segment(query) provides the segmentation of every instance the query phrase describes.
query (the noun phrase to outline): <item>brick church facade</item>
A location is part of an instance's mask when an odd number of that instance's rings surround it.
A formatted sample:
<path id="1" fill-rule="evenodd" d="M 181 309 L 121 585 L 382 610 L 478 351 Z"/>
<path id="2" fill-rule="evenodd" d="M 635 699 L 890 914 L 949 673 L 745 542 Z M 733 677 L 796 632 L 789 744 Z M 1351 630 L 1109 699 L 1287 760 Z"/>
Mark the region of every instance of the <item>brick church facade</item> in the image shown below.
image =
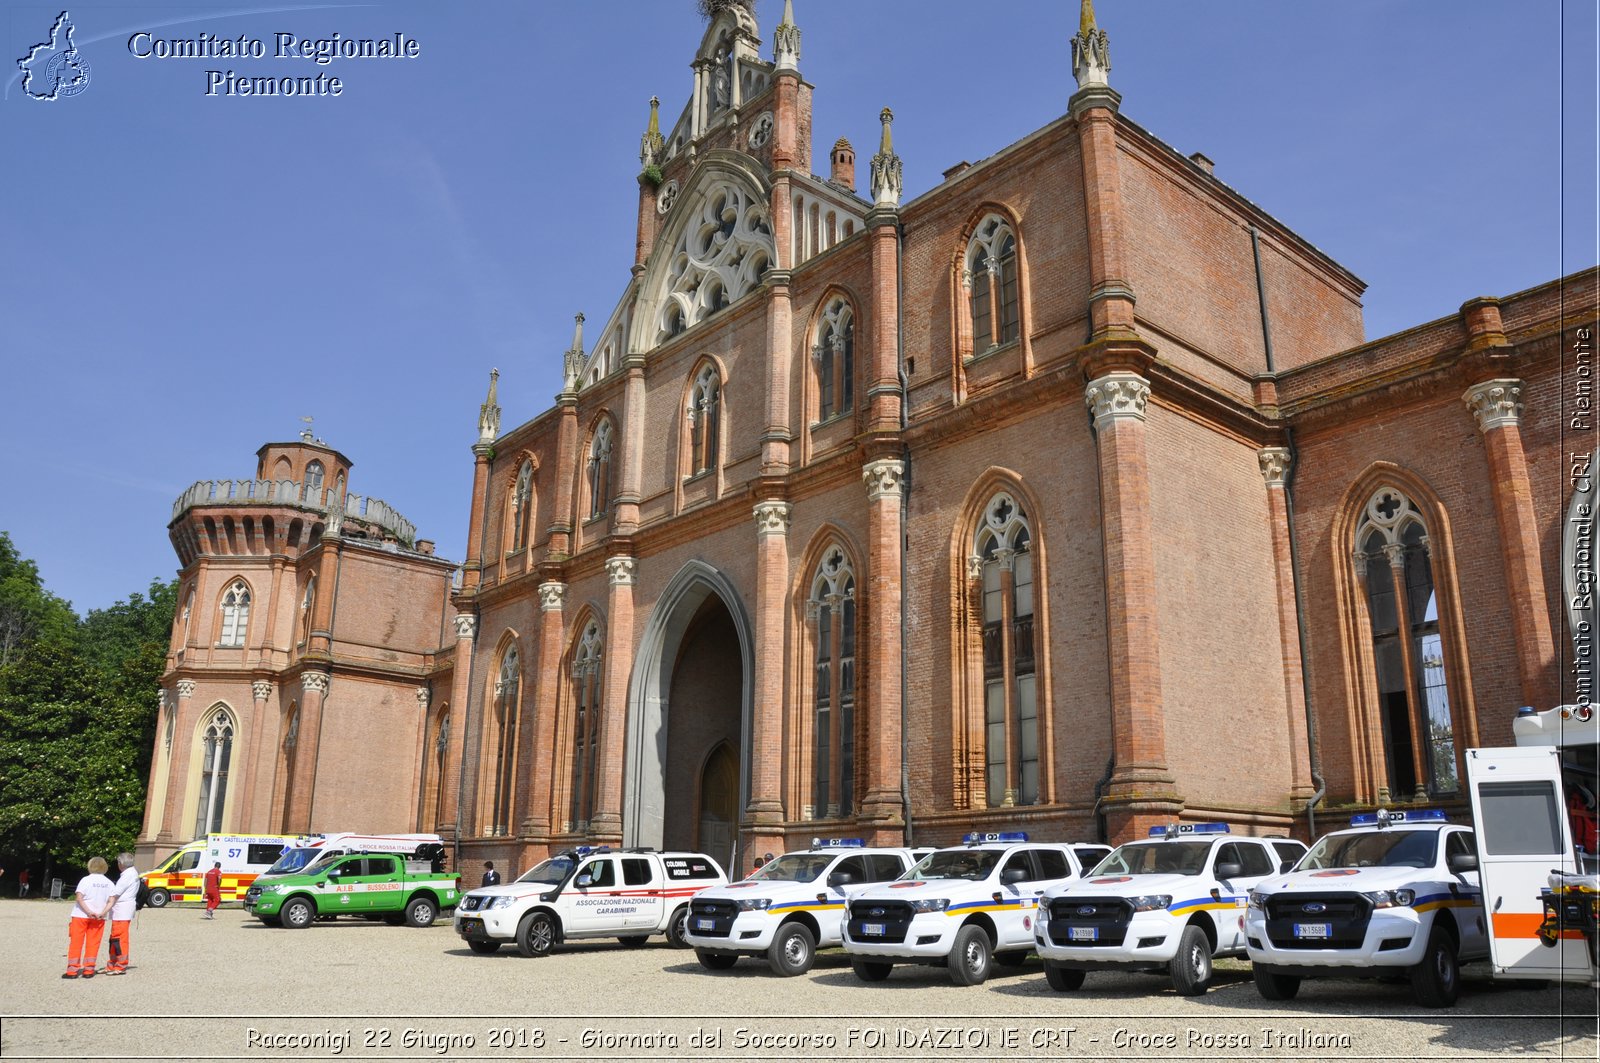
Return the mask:
<path id="1" fill-rule="evenodd" d="M 737 865 L 819 834 L 942 844 L 969 830 L 1025 829 L 1042 838 L 1126 838 L 1174 818 L 1227 821 L 1243 832 L 1306 832 L 1305 806 L 1458 799 L 1465 749 L 1509 741 L 1512 709 L 1573 696 L 1563 560 L 1567 499 L 1591 451 L 1593 270 L 1510 296 L 1471 299 L 1456 316 L 1365 343 L 1358 278 L 1122 113 L 1106 42 L 1087 0 L 1072 53 L 1078 88 L 1061 118 L 906 201 L 888 110 L 860 192 L 854 148 L 841 139 L 814 173 L 810 87 L 800 75 L 800 32 L 787 1 L 768 50 L 745 3 L 718 4 L 694 60 L 691 98 L 668 128 L 653 102 L 641 147 L 636 258 L 618 304 L 587 341 L 581 314 L 554 407 L 503 431 L 494 378 L 480 414 L 467 551 L 458 586 L 445 563 L 402 543 L 351 542 L 348 524 L 243 560 L 195 531 L 194 508 L 172 525 L 189 586 L 210 618 L 247 562 L 273 574 L 272 627 L 234 663 L 205 635 L 176 636 L 162 719 L 186 754 L 158 759 L 143 845 L 179 839 L 195 818 L 213 702 L 235 716 L 234 758 L 252 766 L 225 829 L 423 829 L 453 837 L 461 860 L 528 861 L 573 842 L 701 848 Z M 305 599 L 305 575 L 345 565 L 368 575 L 340 592 L 363 619 L 344 642 Z M 297 688 L 298 751 L 286 758 L 287 683 Z M 323 746 L 307 754 L 304 735 L 315 718 Z"/>

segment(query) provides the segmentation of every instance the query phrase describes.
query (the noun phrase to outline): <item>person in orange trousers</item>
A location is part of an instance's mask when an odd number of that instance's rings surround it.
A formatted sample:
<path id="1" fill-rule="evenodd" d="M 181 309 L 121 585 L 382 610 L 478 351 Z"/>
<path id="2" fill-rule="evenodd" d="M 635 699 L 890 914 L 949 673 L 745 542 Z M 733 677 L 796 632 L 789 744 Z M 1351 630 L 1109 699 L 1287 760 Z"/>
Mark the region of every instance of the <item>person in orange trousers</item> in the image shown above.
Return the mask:
<path id="1" fill-rule="evenodd" d="M 214 918 L 214 911 L 220 904 L 220 890 L 221 868 L 220 862 L 215 862 L 213 868 L 204 875 L 204 894 L 206 905 L 206 918 L 210 919 Z"/>
<path id="2" fill-rule="evenodd" d="M 66 970 L 62 977 L 68 979 L 93 977 L 96 972 L 97 955 L 105 926 L 105 920 L 113 905 L 113 884 L 103 873 L 108 869 L 105 860 L 97 856 L 90 859 L 87 866 L 89 872 L 76 887 L 75 902 L 69 923 L 69 949 Z"/>
<path id="3" fill-rule="evenodd" d="M 139 886 L 139 875 L 134 866 L 133 853 L 123 852 L 116 857 L 120 876 L 113 886 L 108 963 L 104 972 L 109 975 L 124 975 L 129 967 L 130 949 L 130 925 L 137 908 L 137 897 Z"/>

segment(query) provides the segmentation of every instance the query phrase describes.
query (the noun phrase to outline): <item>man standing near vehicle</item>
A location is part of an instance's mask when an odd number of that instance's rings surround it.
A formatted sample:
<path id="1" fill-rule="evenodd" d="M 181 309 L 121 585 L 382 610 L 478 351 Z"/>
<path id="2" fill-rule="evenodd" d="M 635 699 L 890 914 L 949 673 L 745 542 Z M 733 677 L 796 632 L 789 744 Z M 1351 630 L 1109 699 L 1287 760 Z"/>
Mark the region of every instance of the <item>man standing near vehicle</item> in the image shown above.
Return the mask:
<path id="1" fill-rule="evenodd" d="M 501 878 L 492 861 L 486 861 L 484 865 L 485 871 L 482 877 L 481 887 L 487 887 L 500 884 Z"/>
<path id="2" fill-rule="evenodd" d="M 108 962 L 105 973 L 109 975 L 120 975 L 126 973 L 130 956 L 129 945 L 130 924 L 136 910 L 140 878 L 134 866 L 134 858 L 131 852 L 118 853 L 117 863 L 120 873 L 113 892 L 114 901 L 111 913 L 111 931 Z"/>
<path id="3" fill-rule="evenodd" d="M 206 919 L 214 919 L 214 911 L 220 904 L 221 862 L 214 862 L 213 868 L 206 872 L 203 882 L 203 890 L 206 907 Z"/>

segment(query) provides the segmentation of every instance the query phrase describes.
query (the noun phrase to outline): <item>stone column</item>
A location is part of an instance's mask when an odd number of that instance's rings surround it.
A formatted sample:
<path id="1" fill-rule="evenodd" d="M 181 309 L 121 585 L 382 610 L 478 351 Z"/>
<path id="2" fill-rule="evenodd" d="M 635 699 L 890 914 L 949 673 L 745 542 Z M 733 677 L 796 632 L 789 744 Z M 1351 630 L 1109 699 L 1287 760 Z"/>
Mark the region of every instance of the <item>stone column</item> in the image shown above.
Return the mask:
<path id="1" fill-rule="evenodd" d="M 474 824 L 459 821 L 463 788 L 476 775 L 474 771 L 469 777 L 466 761 L 466 728 L 471 692 L 470 685 L 478 618 L 470 613 L 460 612 L 453 619 L 456 637 L 450 697 L 450 711 L 448 747 L 445 770 L 440 780 L 443 789 L 437 833 L 452 838 L 470 835 Z"/>
<path id="2" fill-rule="evenodd" d="M 183 814 L 183 796 L 186 780 L 190 770 L 190 757 L 194 743 L 181 741 L 177 736 L 182 729 L 192 730 L 195 722 L 189 704 L 196 689 L 195 680 L 179 679 L 176 683 L 178 703 L 173 711 L 175 722 L 173 739 L 167 748 L 168 760 L 167 787 L 162 827 L 157 839 L 158 843 L 173 843 L 188 839 L 192 835 L 191 825 L 185 826 L 179 822 Z"/>
<path id="3" fill-rule="evenodd" d="M 1168 821 L 1183 808 L 1165 757 L 1165 704 L 1161 680 L 1160 637 L 1155 582 L 1145 416 L 1150 381 L 1136 373 L 1118 368 L 1093 378 L 1086 387 L 1085 398 L 1094 419 L 1103 505 L 1102 528 L 1105 563 L 1107 629 L 1115 766 L 1104 804 L 1109 836 L 1115 842 L 1146 834 L 1148 826 Z"/>
<path id="4" fill-rule="evenodd" d="M 1501 378 L 1484 381 L 1468 388 L 1463 397 L 1482 433 L 1498 530 L 1520 683 L 1520 702 L 1527 705 L 1544 706 L 1556 704 L 1560 693 L 1555 673 L 1556 658 L 1545 585 L 1537 517 L 1527 462 L 1520 433 L 1520 420 L 1524 406 L 1522 380 Z M 1470 744 L 1477 745 L 1474 720 Z"/>
<path id="5" fill-rule="evenodd" d="M 301 674 L 302 695 L 298 733 L 298 747 L 294 760 L 294 773 L 288 783 L 294 794 L 288 802 L 290 812 L 286 829 L 290 833 L 305 833 L 313 830 L 315 781 L 317 773 L 322 717 L 330 684 L 329 672 L 308 671 Z"/>
<path id="6" fill-rule="evenodd" d="M 1381 805 L 1388 805 L 1392 799 L 1388 784 L 1389 770 L 1382 715 L 1381 699 L 1351 712 L 1353 738 L 1359 739 L 1358 760 L 1364 757 L 1366 776 L 1371 782 L 1363 781 L 1362 764 L 1356 766 L 1356 800 L 1361 801 L 1372 799 Z M 1357 578 L 1358 609 L 1369 618 L 1363 650 L 1367 654 L 1368 674 L 1373 666 L 1371 656 L 1371 591 L 1368 580 L 1384 578 L 1383 574 L 1372 570 L 1372 559 L 1358 547 L 1350 555 Z M 1370 706 L 1371 712 L 1363 711 Z"/>
<path id="7" fill-rule="evenodd" d="M 467 542 L 467 556 L 463 563 L 463 592 L 472 593 L 480 585 L 482 564 L 480 548 L 486 511 L 490 456 L 493 452 L 492 441 L 473 444 L 472 450 L 475 460 Z"/>
<path id="8" fill-rule="evenodd" d="M 623 770 L 627 713 L 627 690 L 634 653 L 633 620 L 636 562 L 633 557 L 620 555 L 607 558 L 608 586 L 608 612 L 601 711 L 596 760 L 595 808 L 590 823 L 590 834 L 602 843 L 620 844 L 622 840 Z"/>
<path id="9" fill-rule="evenodd" d="M 625 377 L 621 423 L 619 427 L 620 489 L 615 493 L 611 527 L 614 534 L 625 536 L 638 530 L 645 442 L 643 433 L 645 404 L 644 357 L 638 354 L 631 354 L 623 360 Z"/>
<path id="10" fill-rule="evenodd" d="M 561 657 L 565 634 L 563 613 L 566 585 L 556 581 L 545 581 L 538 588 L 541 612 L 537 674 L 535 678 L 535 707 L 538 728 L 530 757 L 533 764 L 527 778 L 529 798 L 521 828 L 525 843 L 524 859 L 547 855 L 552 825 L 551 811 L 553 775 L 561 769 L 556 761 L 558 705 L 560 699 Z M 554 820 L 560 823 L 559 813 Z"/>
<path id="11" fill-rule="evenodd" d="M 1427 782 L 1430 772 L 1429 751 L 1421 730 L 1424 707 L 1415 684 L 1422 675 L 1422 667 L 1417 655 L 1413 636 L 1410 604 L 1405 579 L 1405 545 L 1392 541 L 1383 547 L 1389 564 L 1397 616 L 1398 638 L 1401 649 L 1404 673 L 1407 678 L 1405 693 L 1409 740 L 1411 745 L 1415 780 L 1411 801 L 1424 802 L 1428 797 Z"/>
<path id="12" fill-rule="evenodd" d="M 750 801 L 744 814 L 745 855 L 783 849 L 781 825 L 784 818 L 782 783 L 786 744 L 783 725 L 786 696 L 784 680 L 786 592 L 789 572 L 788 531 L 792 508 L 786 501 L 771 499 L 757 504 L 752 511 L 757 526 L 752 708 L 749 742 L 750 758 Z"/>
<path id="13" fill-rule="evenodd" d="M 1291 803 L 1302 804 L 1316 791 L 1311 779 L 1306 714 L 1295 590 L 1296 573 L 1293 569 L 1287 503 L 1287 478 L 1291 464 L 1290 451 L 1283 447 L 1271 447 L 1258 450 L 1258 461 L 1265 481 L 1271 530 L 1283 681 L 1286 713 L 1285 726 L 1289 754 Z"/>
<path id="14" fill-rule="evenodd" d="M 859 816 L 880 844 L 899 844 L 888 840 L 903 837 L 904 822 L 900 788 L 902 763 L 901 746 L 901 578 L 903 463 L 897 459 L 881 458 L 865 464 L 862 475 L 868 494 L 868 531 L 865 609 L 867 615 L 865 676 L 866 754 L 857 758 L 857 770 L 865 769 L 867 788 Z"/>
<path id="15" fill-rule="evenodd" d="M 427 686 L 418 686 L 413 690 L 419 707 L 416 744 L 411 777 L 416 788 L 413 804 L 414 812 L 411 828 L 419 832 L 425 829 L 425 806 L 427 790 L 423 780 L 431 774 L 426 763 L 429 738 L 429 711 L 431 703 L 431 689 Z"/>

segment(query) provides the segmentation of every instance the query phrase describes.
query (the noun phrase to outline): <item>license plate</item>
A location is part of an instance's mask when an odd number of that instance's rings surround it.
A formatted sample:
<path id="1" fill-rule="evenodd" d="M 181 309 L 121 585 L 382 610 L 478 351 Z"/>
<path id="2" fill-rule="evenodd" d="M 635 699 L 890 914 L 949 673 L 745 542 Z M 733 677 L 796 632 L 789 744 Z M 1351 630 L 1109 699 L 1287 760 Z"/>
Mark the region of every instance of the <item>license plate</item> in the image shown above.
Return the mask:
<path id="1" fill-rule="evenodd" d="M 860 927 L 860 933 L 865 936 L 884 936 L 886 933 L 886 924 L 878 923 L 862 923 Z"/>
<path id="2" fill-rule="evenodd" d="M 462 932 L 469 933 L 481 932 L 483 928 L 483 923 L 481 919 L 475 918 L 463 918 L 460 923 Z"/>
<path id="3" fill-rule="evenodd" d="M 1094 927 L 1069 927 L 1069 936 L 1070 940 L 1079 941 L 1093 941 L 1098 939 L 1098 928 Z"/>
<path id="4" fill-rule="evenodd" d="M 694 923 L 695 929 L 704 930 L 715 930 L 715 920 L 708 918 L 695 918 Z"/>
<path id="5" fill-rule="evenodd" d="M 1321 923 L 1317 924 L 1295 924 L 1294 933 L 1296 938 L 1307 939 L 1328 939 L 1331 935 L 1331 924 Z"/>

